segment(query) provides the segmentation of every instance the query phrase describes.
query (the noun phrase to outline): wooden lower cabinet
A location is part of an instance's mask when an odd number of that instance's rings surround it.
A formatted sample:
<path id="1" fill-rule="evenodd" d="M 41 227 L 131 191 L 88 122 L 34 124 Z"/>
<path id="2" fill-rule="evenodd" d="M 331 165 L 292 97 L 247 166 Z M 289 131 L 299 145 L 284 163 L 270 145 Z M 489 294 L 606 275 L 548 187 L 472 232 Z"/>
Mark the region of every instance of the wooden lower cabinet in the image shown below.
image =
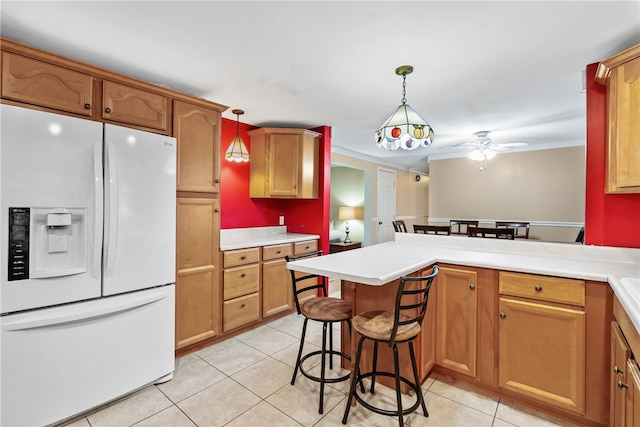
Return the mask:
<path id="1" fill-rule="evenodd" d="M 290 273 L 286 266 L 286 262 L 284 257 L 292 254 L 292 248 L 291 244 L 284 244 L 282 245 L 276 245 L 266 246 L 262 248 L 263 257 L 262 270 L 262 314 L 263 318 L 269 317 L 276 314 L 293 309 L 293 290 Z"/>
<path id="2" fill-rule="evenodd" d="M 437 294 L 437 328 L 436 361 L 438 365 L 459 373 L 472 377 L 476 377 L 477 322 L 478 306 L 478 294 L 477 290 L 478 274 L 474 269 L 463 268 L 441 267 L 436 280 Z"/>
<path id="3" fill-rule="evenodd" d="M 611 363 L 610 410 L 610 426 L 615 427 L 625 427 L 625 415 L 626 389 L 623 385 L 628 383 L 628 371 L 626 367 L 627 361 L 630 358 L 631 354 L 623 334 L 618 324 L 615 321 L 611 323 Z"/>
<path id="4" fill-rule="evenodd" d="M 223 281 L 223 297 L 224 301 L 223 312 L 223 330 L 226 332 L 256 321 L 260 319 L 260 296 L 259 292 L 260 286 L 260 247 L 253 248 L 225 251 L 223 255 L 224 262 Z"/>
<path id="5" fill-rule="evenodd" d="M 501 387 L 580 414 L 584 413 L 585 389 L 585 311 L 500 297 L 499 306 L 500 311 L 499 334 L 499 383 Z"/>
<path id="6" fill-rule="evenodd" d="M 632 427 L 640 427 L 640 370 L 634 359 L 628 359 L 627 364 L 628 377 L 626 402 L 625 407 L 625 421 L 627 426 Z"/>
<path id="7" fill-rule="evenodd" d="M 176 294 L 176 349 L 180 349 L 220 334 L 220 323 L 219 310 L 220 304 L 217 260 L 218 256 L 219 200 L 215 199 L 185 198 L 177 198 L 177 205 Z"/>

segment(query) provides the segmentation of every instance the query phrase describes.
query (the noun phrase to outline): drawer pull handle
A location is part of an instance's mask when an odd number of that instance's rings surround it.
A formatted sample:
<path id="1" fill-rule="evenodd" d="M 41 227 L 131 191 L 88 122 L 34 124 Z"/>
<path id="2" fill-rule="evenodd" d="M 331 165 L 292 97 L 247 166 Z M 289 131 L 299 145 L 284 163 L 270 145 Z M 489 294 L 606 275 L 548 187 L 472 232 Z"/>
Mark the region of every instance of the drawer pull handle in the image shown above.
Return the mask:
<path id="1" fill-rule="evenodd" d="M 242 255 L 241 258 L 241 260 L 245 260 L 247 257 L 244 255 Z"/>
<path id="2" fill-rule="evenodd" d="M 617 384 L 618 388 L 622 389 L 624 388 L 628 388 L 628 385 L 621 382 L 623 381 L 619 380 L 618 379 Z"/>
<path id="3" fill-rule="evenodd" d="M 542 290 L 542 286 L 538 285 L 537 284 L 534 288 L 536 292 L 541 292 Z"/>
<path id="4" fill-rule="evenodd" d="M 241 276 L 242 278 L 246 277 L 246 273 L 242 273 Z"/>
<path id="5" fill-rule="evenodd" d="M 506 313 L 502 312 L 501 311 L 499 315 L 502 319 L 506 318 Z"/>
<path id="6" fill-rule="evenodd" d="M 105 109 L 105 112 L 109 114 L 110 113 L 112 112 L 111 108 L 106 107 L 108 108 Z"/>
<path id="7" fill-rule="evenodd" d="M 619 374 L 623 375 L 624 373 L 624 371 L 620 369 L 619 369 L 617 365 L 615 365 L 613 369 L 613 371 L 615 374 Z"/>
<path id="8" fill-rule="evenodd" d="M 475 289 L 475 285 L 473 284 L 469 284 L 469 289 L 473 290 Z"/>
<path id="9" fill-rule="evenodd" d="M 88 110 L 89 109 L 91 108 L 91 104 L 87 103 L 85 103 L 84 106 L 84 108 Z"/>
<path id="10" fill-rule="evenodd" d="M 277 250 L 276 254 L 280 254 L 282 251 L 281 250 Z"/>
<path id="11" fill-rule="evenodd" d="M 305 250 L 310 248 L 310 246 L 305 246 Z"/>
<path id="12" fill-rule="evenodd" d="M 244 304 L 243 302 L 241 305 L 241 308 L 245 308 L 246 306 L 245 302 Z"/>

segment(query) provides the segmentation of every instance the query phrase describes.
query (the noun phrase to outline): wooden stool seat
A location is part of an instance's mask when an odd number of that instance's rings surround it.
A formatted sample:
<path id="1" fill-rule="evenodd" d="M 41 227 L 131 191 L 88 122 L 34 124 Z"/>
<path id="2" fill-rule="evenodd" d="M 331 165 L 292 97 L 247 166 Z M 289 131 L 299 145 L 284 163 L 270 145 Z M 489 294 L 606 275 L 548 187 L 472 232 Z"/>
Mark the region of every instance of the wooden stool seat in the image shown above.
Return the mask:
<path id="1" fill-rule="evenodd" d="M 316 297 L 304 302 L 301 306 L 301 314 L 312 320 L 323 322 L 333 322 L 350 320 L 352 316 L 352 307 L 351 303 L 338 298 L 328 297 Z"/>
<path id="2" fill-rule="evenodd" d="M 386 311 L 372 311 L 360 314 L 353 319 L 353 326 L 356 331 L 362 335 L 374 340 L 386 341 L 390 341 L 394 325 L 394 313 Z M 413 322 L 406 325 L 402 325 L 398 326 L 395 341 L 402 342 L 410 340 L 419 335 L 421 331 L 421 327 L 417 322 Z M 411 320 L 408 316 L 400 315 L 400 321 Z"/>

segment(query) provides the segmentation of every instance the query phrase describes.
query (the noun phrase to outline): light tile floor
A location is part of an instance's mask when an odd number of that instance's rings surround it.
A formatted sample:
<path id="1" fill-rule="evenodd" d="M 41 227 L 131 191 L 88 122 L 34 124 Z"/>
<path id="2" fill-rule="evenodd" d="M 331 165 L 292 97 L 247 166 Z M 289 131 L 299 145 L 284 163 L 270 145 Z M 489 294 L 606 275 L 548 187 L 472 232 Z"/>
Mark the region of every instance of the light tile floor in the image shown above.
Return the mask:
<path id="1" fill-rule="evenodd" d="M 348 391 L 348 381 L 325 386 L 324 414 L 318 414 L 319 384 L 299 375 L 294 386 L 290 382 L 298 347 L 303 318 L 294 314 L 275 321 L 251 331 L 178 359 L 173 380 L 143 389 L 130 396 L 74 421 L 67 426 L 79 427 L 162 426 L 170 427 L 187 426 L 315 426 L 319 427 L 340 426 Z M 429 417 L 424 417 L 420 410 L 406 417 L 406 425 L 413 427 L 436 426 L 549 426 L 569 424 L 443 378 L 431 376 L 423 385 Z M 397 426 L 397 419 L 370 412 L 359 406 L 351 408 L 347 426 Z M 321 325 L 316 322 L 309 322 L 305 352 L 320 348 L 322 334 Z M 395 392 L 377 384 L 375 399 L 377 405 L 394 402 Z M 334 340 L 339 346 L 339 332 L 335 328 Z M 312 370 L 319 366 L 307 365 Z"/>

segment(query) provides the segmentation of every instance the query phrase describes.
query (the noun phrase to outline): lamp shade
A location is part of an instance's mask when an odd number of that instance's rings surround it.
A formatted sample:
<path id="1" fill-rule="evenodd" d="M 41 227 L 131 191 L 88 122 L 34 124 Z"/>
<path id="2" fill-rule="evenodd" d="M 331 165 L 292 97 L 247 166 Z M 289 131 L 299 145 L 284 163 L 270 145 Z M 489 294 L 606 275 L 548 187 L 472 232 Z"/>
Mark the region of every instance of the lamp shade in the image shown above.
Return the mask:
<path id="1" fill-rule="evenodd" d="M 339 210 L 338 219 L 342 221 L 346 221 L 355 219 L 356 218 L 355 213 L 355 208 L 353 207 L 340 207 Z"/>
<path id="2" fill-rule="evenodd" d="M 232 141 L 227 150 L 225 154 L 225 159 L 229 161 L 242 162 L 249 162 L 249 154 L 247 149 L 242 139 L 237 135 Z"/>

